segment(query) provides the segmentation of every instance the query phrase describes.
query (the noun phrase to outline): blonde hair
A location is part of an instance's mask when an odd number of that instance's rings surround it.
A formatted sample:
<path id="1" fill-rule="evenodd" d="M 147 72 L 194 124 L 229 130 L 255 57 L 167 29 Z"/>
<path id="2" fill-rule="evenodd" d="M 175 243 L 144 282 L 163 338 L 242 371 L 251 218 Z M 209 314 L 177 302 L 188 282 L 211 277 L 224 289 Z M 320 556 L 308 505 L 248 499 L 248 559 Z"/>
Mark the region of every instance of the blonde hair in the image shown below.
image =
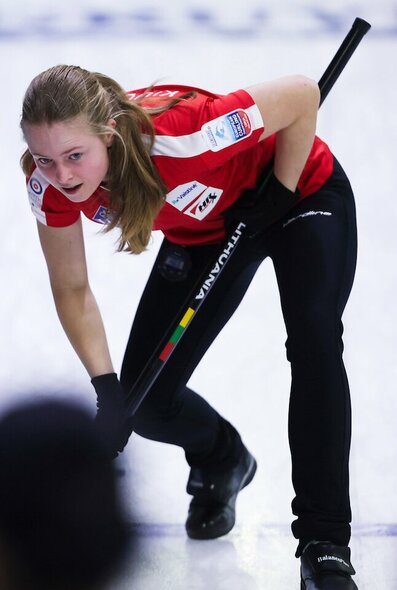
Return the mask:
<path id="1" fill-rule="evenodd" d="M 103 136 L 110 134 L 114 136 L 109 152 L 109 168 L 107 178 L 107 186 L 110 191 L 110 222 L 104 226 L 104 231 L 109 231 L 117 226 L 120 230 L 118 250 L 139 253 L 145 250 L 150 238 L 154 219 L 164 202 L 166 191 L 166 187 L 150 157 L 150 152 L 154 142 L 154 132 L 152 117 L 175 105 L 179 101 L 192 97 L 195 93 L 188 93 L 159 107 L 153 108 L 142 108 L 139 103 L 145 98 L 146 92 L 136 100 L 130 100 L 124 89 L 115 81 L 106 75 L 85 70 L 77 66 L 59 65 L 46 70 L 34 78 L 27 89 L 23 103 L 21 122 L 22 131 L 25 124 L 36 125 L 67 121 L 83 114 L 93 132 Z M 27 149 L 21 157 L 21 165 L 26 176 L 31 173 L 33 162 L 32 156 Z M 107 125 L 110 118 L 117 121 L 116 129 Z"/>

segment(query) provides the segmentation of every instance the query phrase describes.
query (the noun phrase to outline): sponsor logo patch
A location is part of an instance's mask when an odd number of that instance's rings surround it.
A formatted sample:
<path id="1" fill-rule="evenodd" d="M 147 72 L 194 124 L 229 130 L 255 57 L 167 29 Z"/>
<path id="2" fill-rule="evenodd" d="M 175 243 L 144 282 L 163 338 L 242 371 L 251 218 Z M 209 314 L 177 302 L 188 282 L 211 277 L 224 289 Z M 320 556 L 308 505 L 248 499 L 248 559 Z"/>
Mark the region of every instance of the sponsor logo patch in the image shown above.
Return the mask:
<path id="1" fill-rule="evenodd" d="M 204 139 L 211 151 L 219 151 L 231 145 L 248 137 L 252 134 L 252 127 L 250 118 L 247 112 L 242 109 L 237 109 L 227 114 L 212 120 L 204 124 L 201 129 Z"/>
<path id="2" fill-rule="evenodd" d="M 211 187 L 208 187 L 202 194 L 198 200 L 197 200 L 184 211 L 184 213 L 199 220 L 201 220 L 209 214 L 214 208 L 223 192 L 223 190 Z"/>
<path id="3" fill-rule="evenodd" d="M 167 194 L 166 198 L 166 202 L 167 202 L 175 207 L 180 211 L 184 209 L 204 191 L 207 187 L 197 181 L 192 181 L 178 186 Z"/>
<path id="4" fill-rule="evenodd" d="M 196 181 L 192 181 L 178 186 L 167 194 L 166 201 L 183 213 L 199 220 L 201 220 L 209 214 L 214 208 L 223 192 L 223 190 L 215 187 L 208 187 Z"/>
<path id="5" fill-rule="evenodd" d="M 92 219 L 97 222 L 99 223 L 106 224 L 110 223 L 111 219 L 109 213 L 109 209 L 102 205 L 97 209 Z"/>

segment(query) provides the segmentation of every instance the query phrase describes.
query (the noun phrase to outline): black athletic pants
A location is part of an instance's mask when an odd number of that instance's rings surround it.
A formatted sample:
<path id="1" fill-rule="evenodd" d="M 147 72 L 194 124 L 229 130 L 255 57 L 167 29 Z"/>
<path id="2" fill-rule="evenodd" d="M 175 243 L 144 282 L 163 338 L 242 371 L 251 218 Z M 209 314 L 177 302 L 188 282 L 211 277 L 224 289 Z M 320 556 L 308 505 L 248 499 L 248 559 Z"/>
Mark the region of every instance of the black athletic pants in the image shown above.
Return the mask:
<path id="1" fill-rule="evenodd" d="M 289 437 L 292 460 L 292 478 L 296 495 L 292 503 L 293 512 L 297 517 L 292 526 L 293 535 L 299 540 L 298 557 L 307 542 L 314 539 L 331 541 L 342 546 L 349 543 L 351 515 L 349 497 L 348 464 L 351 433 L 350 394 L 342 357 L 342 314 L 350 292 L 355 271 L 357 243 L 354 200 L 350 185 L 340 165 L 335 161 L 334 174 L 320 190 L 302 201 L 262 235 L 252 239 L 242 238 L 238 248 L 206 300 L 135 417 L 135 431 L 143 437 L 182 446 L 190 463 L 203 461 L 216 462 L 223 446 L 219 441 L 223 419 L 205 400 L 186 386 L 196 366 L 216 336 L 237 308 L 262 261 L 268 256 L 272 258 L 277 278 L 287 335 L 286 349 L 292 376 L 289 415 Z M 155 348 L 185 304 L 186 298 L 197 279 L 219 250 L 219 245 L 188 247 L 192 265 L 187 278 L 181 282 L 170 282 L 160 275 L 156 261 L 137 311 L 122 366 L 121 379 L 125 389 L 130 388 Z M 165 239 L 158 256 L 170 245 Z"/>

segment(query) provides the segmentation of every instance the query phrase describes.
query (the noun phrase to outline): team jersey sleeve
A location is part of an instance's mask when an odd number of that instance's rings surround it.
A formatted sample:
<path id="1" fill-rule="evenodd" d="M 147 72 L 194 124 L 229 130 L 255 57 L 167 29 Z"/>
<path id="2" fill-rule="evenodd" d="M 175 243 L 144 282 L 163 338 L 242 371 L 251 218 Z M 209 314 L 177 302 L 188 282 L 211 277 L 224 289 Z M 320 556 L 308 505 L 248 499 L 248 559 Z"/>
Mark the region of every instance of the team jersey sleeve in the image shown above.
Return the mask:
<path id="1" fill-rule="evenodd" d="M 177 169 L 185 162 L 191 172 L 196 172 L 212 170 L 220 167 L 236 155 L 256 145 L 264 129 L 264 123 L 259 109 L 249 94 L 243 90 L 238 90 L 226 95 L 200 94 L 196 97 L 166 111 L 156 123 L 156 137 L 152 152 L 152 157 L 161 159 L 164 167 Z"/>
<path id="2" fill-rule="evenodd" d="M 27 187 L 28 197 L 32 212 L 38 221 L 45 225 L 56 227 L 65 227 L 71 225 L 76 222 L 80 215 L 79 211 L 73 209 L 70 203 L 66 198 L 49 183 L 36 168 L 28 179 L 27 177 Z"/>
<path id="3" fill-rule="evenodd" d="M 259 109 L 250 96 L 245 91 L 241 90 L 225 96 L 221 96 L 207 102 L 203 112 L 204 118 L 200 131 L 205 150 L 202 154 L 202 158 L 209 167 L 219 166 L 235 155 L 256 145 L 264 129 L 264 124 Z"/>
<path id="4" fill-rule="evenodd" d="M 37 168 L 35 169 L 27 180 L 27 188 L 28 196 L 32 211 L 38 221 L 43 224 L 54 227 L 66 227 L 76 222 L 82 213 L 91 221 L 101 224 L 106 224 L 110 222 L 111 214 L 109 207 L 109 193 L 108 189 L 100 185 L 89 198 L 83 201 L 75 202 L 70 200 L 47 181 Z"/>

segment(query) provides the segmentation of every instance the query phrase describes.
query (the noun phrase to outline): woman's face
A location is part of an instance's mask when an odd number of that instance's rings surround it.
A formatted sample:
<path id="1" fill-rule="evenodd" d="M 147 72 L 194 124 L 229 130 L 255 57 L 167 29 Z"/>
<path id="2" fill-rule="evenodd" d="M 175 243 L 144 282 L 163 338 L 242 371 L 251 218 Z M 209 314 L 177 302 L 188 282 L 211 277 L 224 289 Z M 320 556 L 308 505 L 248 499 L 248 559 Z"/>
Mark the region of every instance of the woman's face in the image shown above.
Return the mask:
<path id="1" fill-rule="evenodd" d="M 89 198 L 105 178 L 109 167 L 108 149 L 114 136 L 99 136 L 94 134 L 83 115 L 77 117 L 63 122 L 50 124 L 24 125 L 24 134 L 29 150 L 33 157 L 37 167 L 50 184 L 59 190 L 71 201 L 80 202 Z M 109 124 L 114 126 L 112 119 Z"/>

